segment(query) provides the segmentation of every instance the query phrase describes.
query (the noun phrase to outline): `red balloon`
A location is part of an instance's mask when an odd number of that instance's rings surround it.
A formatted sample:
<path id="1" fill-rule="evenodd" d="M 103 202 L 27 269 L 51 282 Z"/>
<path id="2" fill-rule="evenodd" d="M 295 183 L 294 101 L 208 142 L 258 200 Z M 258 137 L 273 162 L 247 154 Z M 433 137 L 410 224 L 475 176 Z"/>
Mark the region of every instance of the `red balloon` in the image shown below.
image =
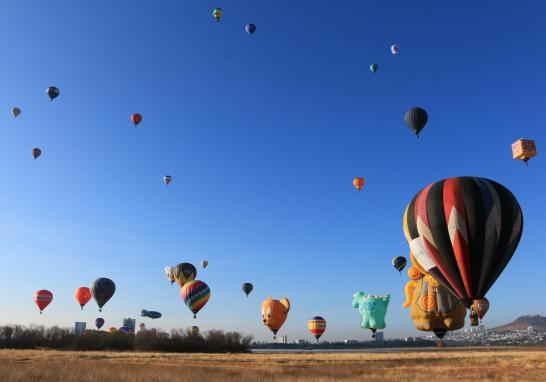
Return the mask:
<path id="1" fill-rule="evenodd" d="M 50 291 L 46 290 L 40 290 L 34 293 L 34 301 L 39 308 L 40 310 L 40 314 L 42 314 L 42 312 L 51 302 L 53 298 L 53 294 Z"/>
<path id="2" fill-rule="evenodd" d="M 87 287 L 81 287 L 76 290 L 75 295 L 76 300 L 77 300 L 80 305 L 82 310 L 83 310 L 84 305 L 86 305 L 88 301 L 89 302 L 92 297 L 91 290 Z"/>
<path id="3" fill-rule="evenodd" d="M 131 117 L 131 121 L 133 122 L 135 126 L 139 124 L 142 120 L 142 116 L 140 114 L 136 113 L 134 113 Z"/>

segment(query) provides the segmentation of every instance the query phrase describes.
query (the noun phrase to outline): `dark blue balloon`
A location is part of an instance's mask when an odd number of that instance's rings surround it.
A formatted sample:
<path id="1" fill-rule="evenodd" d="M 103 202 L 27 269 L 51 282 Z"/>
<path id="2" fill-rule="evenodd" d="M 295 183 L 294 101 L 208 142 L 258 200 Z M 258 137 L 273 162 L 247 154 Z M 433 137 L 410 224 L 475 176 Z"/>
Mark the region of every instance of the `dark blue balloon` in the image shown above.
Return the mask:
<path id="1" fill-rule="evenodd" d="M 95 324 L 98 330 L 99 328 L 99 331 L 104 324 L 105 322 L 106 321 L 102 318 L 98 318 L 95 320 Z"/>
<path id="2" fill-rule="evenodd" d="M 162 315 L 160 312 L 154 311 L 142 310 L 141 312 L 141 316 L 144 317 L 148 317 L 153 319 L 157 319 L 163 316 Z"/>
<path id="3" fill-rule="evenodd" d="M 104 304 L 112 297 L 115 292 L 116 287 L 113 281 L 107 278 L 97 278 L 93 283 L 91 290 L 94 297 L 99 307 L 99 311 L 101 311 Z"/>
<path id="4" fill-rule="evenodd" d="M 133 334 L 134 332 L 132 328 L 126 327 L 124 326 L 119 328 L 119 331 L 127 334 Z"/>
<path id="5" fill-rule="evenodd" d="M 245 28 L 246 32 L 250 35 L 252 35 L 256 30 L 256 25 L 254 24 L 247 24 Z"/>

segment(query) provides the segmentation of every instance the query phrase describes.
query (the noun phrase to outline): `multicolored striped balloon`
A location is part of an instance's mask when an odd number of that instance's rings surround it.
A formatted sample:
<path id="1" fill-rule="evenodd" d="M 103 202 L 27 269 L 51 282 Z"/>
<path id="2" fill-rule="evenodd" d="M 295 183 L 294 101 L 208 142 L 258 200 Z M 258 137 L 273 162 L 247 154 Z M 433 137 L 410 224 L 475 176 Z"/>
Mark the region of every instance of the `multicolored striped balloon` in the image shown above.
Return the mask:
<path id="1" fill-rule="evenodd" d="M 194 318 L 196 318 L 196 314 L 204 307 L 210 298 L 210 289 L 207 284 L 201 281 L 197 280 L 193 280 L 185 283 L 181 290 L 181 296 L 184 302 L 187 306 L 194 314 Z"/>
<path id="2" fill-rule="evenodd" d="M 324 332 L 325 332 L 326 328 L 326 320 L 323 318 L 319 316 L 314 316 L 308 323 L 308 328 L 311 333 L 317 340 L 317 342 Z"/>

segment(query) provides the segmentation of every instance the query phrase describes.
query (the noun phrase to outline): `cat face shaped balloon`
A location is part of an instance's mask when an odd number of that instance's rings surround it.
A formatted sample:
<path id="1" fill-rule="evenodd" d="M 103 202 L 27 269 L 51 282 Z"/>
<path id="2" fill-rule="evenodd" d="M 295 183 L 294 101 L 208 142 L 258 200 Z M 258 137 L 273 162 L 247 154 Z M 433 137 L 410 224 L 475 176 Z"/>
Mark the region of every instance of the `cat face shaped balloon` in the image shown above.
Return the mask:
<path id="1" fill-rule="evenodd" d="M 280 300 L 274 300 L 269 296 L 262 304 L 262 320 L 263 324 L 269 328 L 273 333 L 275 335 L 284 323 L 286 321 L 287 315 L 290 309 L 290 304 L 288 298 L 283 298 Z"/>

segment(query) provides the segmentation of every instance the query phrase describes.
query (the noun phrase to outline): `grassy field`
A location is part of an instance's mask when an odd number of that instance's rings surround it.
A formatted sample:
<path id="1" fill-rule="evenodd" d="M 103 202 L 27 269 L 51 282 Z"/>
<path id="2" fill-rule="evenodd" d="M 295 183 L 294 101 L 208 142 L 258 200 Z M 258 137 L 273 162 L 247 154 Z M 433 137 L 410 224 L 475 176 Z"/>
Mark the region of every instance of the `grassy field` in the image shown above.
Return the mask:
<path id="1" fill-rule="evenodd" d="M 448 349 L 428 351 L 385 353 L 368 353 L 274 354 L 241 354 L 235 355 L 213 354 L 178 354 L 117 352 L 78 352 L 38 350 L 0 350 L 0 382 L 22 381 L 129 381 L 133 382 L 148 381 L 193 381 L 197 382 L 264 381 L 278 382 L 283 381 L 417 381 L 451 381 L 455 380 L 494 381 L 546 381 L 546 348 L 526 349 L 498 349 L 486 350 Z"/>

